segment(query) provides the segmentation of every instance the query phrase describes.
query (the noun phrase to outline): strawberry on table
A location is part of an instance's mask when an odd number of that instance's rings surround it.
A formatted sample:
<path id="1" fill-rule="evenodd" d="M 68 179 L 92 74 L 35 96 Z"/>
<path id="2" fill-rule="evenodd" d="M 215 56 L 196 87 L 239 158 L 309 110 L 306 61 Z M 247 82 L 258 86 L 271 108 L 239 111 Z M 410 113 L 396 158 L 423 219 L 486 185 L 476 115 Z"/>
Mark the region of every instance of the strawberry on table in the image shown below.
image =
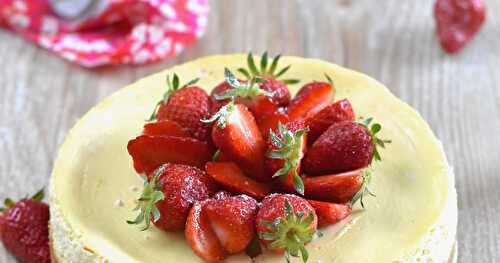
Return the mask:
<path id="1" fill-rule="evenodd" d="M 288 106 L 288 115 L 291 120 L 295 120 L 306 119 L 309 117 L 314 115 L 330 104 L 333 99 L 334 95 L 334 87 L 330 77 L 326 76 L 329 82 L 321 82 L 315 81 L 307 84 L 302 87 L 295 96 L 292 100 Z"/>
<path id="2" fill-rule="evenodd" d="M 206 171 L 208 175 L 212 177 L 215 181 L 226 189 L 239 194 L 246 194 L 260 200 L 266 196 L 270 194 L 270 188 L 265 184 L 256 181 L 251 178 L 247 177 L 239 167 L 235 163 L 231 162 L 208 162 L 206 165 Z"/>
<path id="3" fill-rule="evenodd" d="M 304 184 L 305 192 L 304 197 L 311 199 L 325 201 L 339 203 L 347 203 L 352 201 L 355 196 L 362 188 L 364 180 L 364 172 L 360 170 L 339 174 L 335 174 L 302 178 Z"/>
<path id="4" fill-rule="evenodd" d="M 320 234 L 317 231 L 317 217 L 313 207 L 304 199 L 295 195 L 283 194 L 273 194 L 268 196 L 264 199 L 257 215 L 256 224 L 257 232 L 260 240 L 267 248 L 280 253 L 284 251 L 287 260 L 289 263 L 292 257 L 299 257 L 299 252 L 302 258 L 305 263 L 308 258 L 308 253 L 305 246 Z"/>
<path id="5" fill-rule="evenodd" d="M 6 199 L 4 203 L 6 207 L 0 208 L 0 239 L 3 243 L 7 251 L 13 254 L 19 260 L 26 263 L 50 263 L 49 232 L 48 228 L 49 214 L 49 208 L 47 204 L 41 202 L 44 196 L 43 191 L 40 191 L 32 197 L 15 202 L 10 199 Z"/>
<path id="6" fill-rule="evenodd" d="M 158 121 L 167 120 L 176 122 L 188 131 L 192 137 L 202 141 L 207 141 L 210 137 L 210 126 L 199 121 L 202 119 L 208 118 L 211 114 L 210 109 L 210 99 L 206 91 L 197 86 L 193 86 L 199 79 L 195 79 L 182 86 L 180 84 L 179 77 L 175 74 L 170 82 L 170 76 L 167 76 L 167 82 L 168 88 L 162 100 L 157 105 L 149 121 L 158 120 Z"/>
<path id="7" fill-rule="evenodd" d="M 213 148 L 207 143 L 191 138 L 185 137 L 163 136 L 154 136 L 142 135 L 134 139 L 129 141 L 127 147 L 129 154 L 133 157 L 135 170 L 139 173 L 143 173 L 150 174 L 163 164 L 168 163 L 185 164 L 195 166 L 199 168 L 203 168 L 206 162 L 212 159 L 213 153 Z"/>
<path id="8" fill-rule="evenodd" d="M 177 123 L 173 121 L 168 120 L 165 120 L 161 121 L 148 123 L 144 125 L 143 133 L 144 135 L 155 136 L 163 136 L 186 137 L 191 137 L 189 133 Z"/>
<path id="9" fill-rule="evenodd" d="M 304 195 L 304 187 L 300 174 L 301 161 L 304 155 L 307 145 L 307 134 L 308 130 L 302 121 L 297 122 L 291 122 L 285 125 L 279 124 L 277 133 L 271 130 L 269 133 L 270 135 L 268 139 L 268 150 L 266 163 L 268 168 L 273 175 L 273 177 L 279 177 L 280 181 L 291 191 L 295 191 L 300 194 Z"/>
<path id="10" fill-rule="evenodd" d="M 352 209 L 349 204 L 339 204 L 327 202 L 308 200 L 308 201 L 315 210 L 315 212 L 318 218 L 318 227 L 320 228 L 335 224 L 346 218 L 351 213 Z"/>
<path id="11" fill-rule="evenodd" d="M 145 229 L 149 228 L 151 222 L 160 229 L 167 231 L 172 231 L 183 230 L 185 225 L 187 216 L 192 205 L 197 201 L 201 201 L 207 199 L 215 193 L 216 189 L 216 184 L 205 172 L 197 168 L 185 165 L 175 164 L 166 164 L 159 167 L 155 172 L 153 177 L 149 179 L 145 178 L 144 189 L 142 194 L 139 199 L 139 203 L 135 210 L 139 210 L 139 214 L 135 220 L 131 221 L 126 221 L 130 224 L 138 224 L 145 223 Z"/>
<path id="12" fill-rule="evenodd" d="M 319 175 L 345 172 L 359 169 L 367 167 L 371 163 L 373 159 L 380 160 L 380 155 L 378 151 L 378 147 L 384 148 L 386 143 L 390 143 L 390 140 L 382 140 L 376 136 L 381 129 L 381 125 L 377 123 L 371 125 L 372 118 L 370 118 L 361 123 L 350 121 L 345 121 L 332 124 L 314 143 L 309 149 L 304 159 L 303 166 L 305 173 L 309 175 Z"/>
<path id="13" fill-rule="evenodd" d="M 344 121 L 355 121 L 355 115 L 352 107 L 350 103 L 347 99 L 343 99 L 332 104 L 326 107 L 306 120 L 306 124 L 309 128 L 308 139 L 309 144 L 311 144 L 325 131 L 334 123 Z"/>
<path id="14" fill-rule="evenodd" d="M 265 144 L 254 117 L 244 105 L 231 102 L 223 107 L 213 116 L 208 120 L 204 120 L 204 122 L 216 122 L 212 130 L 212 140 L 224 156 L 231 158 L 246 174 L 259 181 L 268 181 L 272 178 L 265 170 L 264 166 Z"/>

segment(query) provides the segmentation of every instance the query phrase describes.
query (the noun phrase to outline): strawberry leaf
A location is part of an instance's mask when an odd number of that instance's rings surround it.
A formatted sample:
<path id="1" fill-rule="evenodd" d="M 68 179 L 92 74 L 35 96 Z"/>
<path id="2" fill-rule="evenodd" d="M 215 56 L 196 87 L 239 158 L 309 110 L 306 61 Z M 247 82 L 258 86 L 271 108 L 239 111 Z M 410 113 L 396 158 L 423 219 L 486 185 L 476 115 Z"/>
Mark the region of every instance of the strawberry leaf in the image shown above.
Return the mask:
<path id="1" fill-rule="evenodd" d="M 234 109 L 234 103 L 232 100 L 231 102 L 222 107 L 220 110 L 208 119 L 204 119 L 200 120 L 201 122 L 206 123 L 212 123 L 216 121 L 216 123 L 217 127 L 223 129 L 225 128 L 227 119 L 233 111 Z"/>
<path id="2" fill-rule="evenodd" d="M 247 64 L 249 68 L 251 73 L 254 75 L 259 75 L 259 72 L 255 64 L 253 56 L 251 52 L 250 52 L 247 57 Z"/>
<path id="3" fill-rule="evenodd" d="M 264 52 L 261 58 L 260 65 L 260 72 L 261 74 L 265 74 L 266 70 L 267 72 L 268 56 L 267 52 L 268 51 Z"/>

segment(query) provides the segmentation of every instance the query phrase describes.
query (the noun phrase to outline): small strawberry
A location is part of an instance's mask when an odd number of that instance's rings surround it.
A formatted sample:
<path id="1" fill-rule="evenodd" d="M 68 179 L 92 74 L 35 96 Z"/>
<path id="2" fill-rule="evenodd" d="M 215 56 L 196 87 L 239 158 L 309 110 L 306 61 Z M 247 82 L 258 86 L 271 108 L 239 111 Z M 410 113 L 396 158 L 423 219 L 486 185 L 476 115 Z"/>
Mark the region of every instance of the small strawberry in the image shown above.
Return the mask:
<path id="1" fill-rule="evenodd" d="M 352 209 L 350 205 L 346 204 L 339 204 L 319 201 L 309 200 L 308 201 L 315 210 L 315 212 L 318 218 L 318 227 L 320 228 L 335 224 L 346 218 L 351 213 Z"/>
<path id="2" fill-rule="evenodd" d="M 364 178 L 363 171 L 359 170 L 339 174 L 325 175 L 321 176 L 307 177 L 302 178 L 305 190 L 304 196 L 310 199 L 318 200 L 337 203 L 347 203 L 353 201 L 355 196 L 362 188 Z"/>
<path id="3" fill-rule="evenodd" d="M 308 141 L 310 145 L 325 131 L 334 123 L 344 121 L 355 121 L 355 115 L 351 105 L 347 99 L 343 99 L 332 104 L 326 107 L 306 120 L 306 124 L 310 130 L 308 134 Z"/>
<path id="4" fill-rule="evenodd" d="M 304 246 L 320 234 L 317 231 L 317 217 L 313 207 L 304 199 L 294 195 L 284 194 L 272 194 L 265 198 L 257 215 L 256 223 L 256 227 L 259 238 L 264 245 L 269 249 L 279 252 L 284 251 L 287 262 L 291 262 L 291 257 L 299 257 L 299 252 L 304 262 L 308 260 L 308 252 Z"/>
<path id="5" fill-rule="evenodd" d="M 327 75 L 328 82 L 312 82 L 305 85 L 301 88 L 292 100 L 288 106 L 288 115 L 291 120 L 307 119 L 309 117 L 314 115 L 330 104 L 333 99 L 334 95 L 334 87 L 332 81 Z"/>
<path id="6" fill-rule="evenodd" d="M 138 224 L 145 223 L 144 231 L 149 228 L 151 222 L 160 229 L 167 231 L 172 231 L 183 230 L 185 225 L 187 216 L 192 205 L 197 201 L 201 201 L 207 199 L 215 193 L 216 187 L 215 183 L 205 172 L 194 167 L 178 164 L 166 164 L 159 167 L 155 172 L 154 176 L 150 179 L 145 178 L 143 193 L 138 200 L 139 202 L 135 210 L 141 211 L 134 221 L 126 221 L 130 224 Z"/>
<path id="7" fill-rule="evenodd" d="M 378 151 L 377 146 L 384 148 L 386 143 L 390 143 L 390 140 L 383 140 L 376 137 L 377 133 L 381 130 L 381 125 L 377 123 L 370 126 L 372 119 L 370 118 L 363 123 L 359 123 L 350 121 L 345 121 L 332 124 L 314 143 L 309 149 L 304 159 L 304 170 L 307 175 L 317 175 L 339 173 L 360 169 L 366 167 L 371 163 L 373 159 L 380 160 L 380 155 Z"/>
<path id="8" fill-rule="evenodd" d="M 288 124 L 289 120 L 288 116 L 285 111 L 284 108 L 279 108 L 278 110 L 271 113 L 265 115 L 257 121 L 260 130 L 262 135 L 263 135 L 264 139 L 267 139 L 269 135 L 269 131 L 271 130 L 276 131 L 279 123 L 284 124 Z"/>
<path id="9" fill-rule="evenodd" d="M 255 235 L 255 220 L 258 208 L 258 204 L 256 200 L 245 195 L 238 195 L 240 196 L 229 197 L 217 200 L 213 199 L 209 200 L 203 204 L 203 208 L 222 246 L 228 254 L 233 254 L 243 252 Z"/>
<path id="10" fill-rule="evenodd" d="M 209 200 L 206 201 L 196 202 L 192 207 L 187 218 L 185 230 L 185 237 L 187 242 L 195 254 L 207 262 L 221 262 L 227 257 L 227 253 L 222 246 L 203 208 L 203 204 Z"/>
<path id="11" fill-rule="evenodd" d="M 206 162 L 212 158 L 213 152 L 213 148 L 206 143 L 192 138 L 167 136 L 154 136 L 142 135 L 134 139 L 129 141 L 127 147 L 129 154 L 133 157 L 135 170 L 139 173 L 143 173 L 150 174 L 163 164 L 168 163 L 173 163 L 191 165 L 199 168 L 203 168 Z"/>
<path id="12" fill-rule="evenodd" d="M 175 121 L 189 132 L 191 136 L 204 142 L 210 138 L 210 126 L 199 121 L 203 119 L 210 117 L 210 99 L 207 93 L 199 87 L 193 86 L 199 79 L 195 79 L 182 86 L 180 86 L 179 78 L 175 73 L 171 82 L 169 76 L 167 76 L 167 81 L 168 89 L 164 95 L 163 99 L 158 103 L 150 119 L 150 121 L 157 119 L 158 121 L 165 120 Z"/>
<path id="13" fill-rule="evenodd" d="M 207 174 L 213 178 L 217 183 L 221 185 L 226 189 L 239 194 L 246 194 L 260 200 L 266 196 L 270 194 L 270 189 L 266 184 L 260 183 L 246 176 L 236 164 L 232 162 L 208 162 L 206 165 L 206 170 Z"/>
<path id="14" fill-rule="evenodd" d="M 211 114 L 214 114 L 219 111 L 222 107 L 232 101 L 230 100 L 232 99 L 216 99 L 219 98 L 228 91 L 234 88 L 229 83 L 225 81 L 225 80 L 219 84 L 214 88 L 212 90 L 210 95 L 211 105 Z"/>
<path id="15" fill-rule="evenodd" d="M 50 263 L 49 232 L 48 228 L 49 214 L 49 208 L 47 204 L 41 202 L 44 196 L 43 191 L 40 191 L 31 198 L 22 200 L 15 202 L 10 199 L 5 200 L 5 207 L 0 209 L 0 239 L 3 243 L 7 251 L 11 253 L 18 259 L 23 262 L 30 263 Z"/>
<path id="16" fill-rule="evenodd" d="M 259 88 L 269 93 L 271 100 L 275 103 L 281 106 L 286 106 L 290 101 L 291 96 L 287 85 L 297 84 L 300 81 L 292 79 L 277 80 L 282 76 L 290 69 L 291 65 L 289 65 L 279 70 L 277 69 L 281 55 L 272 58 L 270 65 L 267 53 L 265 51 L 260 60 L 259 66 L 256 65 L 253 55 L 250 52 L 247 57 L 247 64 L 248 68 L 240 68 L 237 70 L 249 80 L 255 77 L 260 77 L 263 81 L 259 84 Z"/>
<path id="17" fill-rule="evenodd" d="M 144 135 L 155 136 L 163 136 L 186 137 L 190 137 L 190 134 L 176 122 L 168 120 L 164 120 L 162 121 L 154 122 L 145 124 L 144 127 L 143 133 Z"/>
<path id="18" fill-rule="evenodd" d="M 305 127 L 303 122 L 291 122 L 286 125 L 279 124 L 277 133 L 271 130 L 269 133 L 270 135 L 268 139 L 268 150 L 266 163 L 268 168 L 273 173 L 273 177 L 279 177 L 282 183 L 293 191 L 294 190 L 303 196 L 304 192 L 304 186 L 300 176 L 299 177 L 300 171 L 301 161 L 305 153 L 307 145 L 307 133 L 308 129 Z"/>
<path id="19" fill-rule="evenodd" d="M 241 104 L 235 104 L 232 102 L 223 107 L 213 116 L 208 120 L 202 120 L 205 122 L 216 122 L 212 130 L 212 139 L 214 143 L 225 156 L 230 158 L 248 175 L 260 181 L 269 181 L 271 177 L 265 170 L 264 165 L 265 143 L 253 116 L 245 106 Z"/>

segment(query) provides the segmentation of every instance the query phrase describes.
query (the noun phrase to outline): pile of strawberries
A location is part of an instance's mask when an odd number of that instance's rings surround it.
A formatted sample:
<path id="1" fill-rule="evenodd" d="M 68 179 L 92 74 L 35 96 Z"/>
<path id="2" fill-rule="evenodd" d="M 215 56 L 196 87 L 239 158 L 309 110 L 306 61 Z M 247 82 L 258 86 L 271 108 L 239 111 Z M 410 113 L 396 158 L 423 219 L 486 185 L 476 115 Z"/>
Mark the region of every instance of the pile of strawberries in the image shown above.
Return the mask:
<path id="1" fill-rule="evenodd" d="M 256 62 L 250 53 L 247 58 L 248 68 L 236 69 L 245 79 L 238 79 L 229 69 L 225 70 L 224 81 L 214 88 L 210 95 L 195 85 L 196 79 L 181 87 L 178 75 L 167 77 L 168 90 L 156 107 L 142 134 L 127 144 L 137 172 L 145 175 L 144 189 L 137 206 L 138 216 L 131 224 L 145 224 L 145 230 L 152 224 L 165 231 L 185 231 L 186 240 L 197 255 L 209 262 L 220 262 L 230 255 L 245 251 L 253 257 L 263 248 L 286 254 L 286 258 L 301 256 L 305 263 L 309 255 L 304 246 L 320 234 L 316 229 L 340 222 L 349 215 L 353 204 L 367 193 L 371 174 L 369 167 L 373 160 L 381 160 L 377 149 L 389 142 L 376 137 L 382 126 L 369 119 L 357 123 L 353 108 L 347 99 L 333 102 L 335 89 L 329 76 L 325 82 L 316 81 L 304 85 L 292 99 L 287 85 L 299 83 L 292 79 L 278 80 L 288 71 L 290 65 L 278 70 L 279 56 L 270 59 L 266 53 Z"/>

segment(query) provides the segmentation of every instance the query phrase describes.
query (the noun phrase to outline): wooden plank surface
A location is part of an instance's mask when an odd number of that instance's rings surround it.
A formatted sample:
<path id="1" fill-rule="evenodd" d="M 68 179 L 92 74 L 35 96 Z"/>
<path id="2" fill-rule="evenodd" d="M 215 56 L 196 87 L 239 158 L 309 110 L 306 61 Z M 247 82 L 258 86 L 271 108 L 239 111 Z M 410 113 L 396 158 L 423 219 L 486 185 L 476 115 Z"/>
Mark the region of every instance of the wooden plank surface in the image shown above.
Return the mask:
<path id="1" fill-rule="evenodd" d="M 397 95 L 420 111 L 442 141 L 449 160 L 456 172 L 459 203 L 459 262 L 500 262 L 500 161 L 500 15 L 500 0 L 487 0 L 488 12 L 487 23 L 476 39 L 457 56 L 446 56 L 440 49 L 435 38 L 432 14 L 432 0 L 386 0 L 382 1 L 364 0 L 352 0 L 325 1 L 315 0 L 277 1 L 213 0 L 207 34 L 200 42 L 177 58 L 153 65 L 138 67 L 123 67 L 89 70 L 68 63 L 4 31 L 0 31 L 0 197 L 10 196 L 17 198 L 47 185 L 53 161 L 68 129 L 96 102 L 128 83 L 169 66 L 198 57 L 211 54 L 253 51 L 257 53 L 267 50 L 274 53 L 320 58 L 361 71 L 383 82 Z M 0 245 L 0 262 L 16 262 Z"/>

